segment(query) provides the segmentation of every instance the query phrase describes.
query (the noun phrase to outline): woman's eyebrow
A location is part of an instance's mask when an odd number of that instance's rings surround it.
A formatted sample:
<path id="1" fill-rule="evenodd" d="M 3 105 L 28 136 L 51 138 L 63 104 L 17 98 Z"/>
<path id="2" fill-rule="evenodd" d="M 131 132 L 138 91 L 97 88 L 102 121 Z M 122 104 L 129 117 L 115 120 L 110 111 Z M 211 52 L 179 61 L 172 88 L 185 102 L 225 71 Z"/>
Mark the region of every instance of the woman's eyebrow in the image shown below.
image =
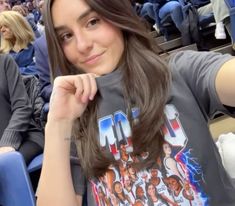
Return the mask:
<path id="1" fill-rule="evenodd" d="M 92 12 L 94 11 L 90 8 L 86 10 L 78 17 L 77 21 L 80 21 L 86 17 Z"/>

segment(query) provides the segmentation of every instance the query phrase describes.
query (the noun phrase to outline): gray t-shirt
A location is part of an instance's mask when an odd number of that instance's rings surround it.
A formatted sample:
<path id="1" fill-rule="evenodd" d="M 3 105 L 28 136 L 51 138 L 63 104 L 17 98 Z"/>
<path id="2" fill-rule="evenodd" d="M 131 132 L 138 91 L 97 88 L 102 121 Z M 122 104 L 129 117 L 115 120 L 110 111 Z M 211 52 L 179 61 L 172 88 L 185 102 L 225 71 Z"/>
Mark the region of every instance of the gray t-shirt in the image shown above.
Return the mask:
<path id="1" fill-rule="evenodd" d="M 170 205 L 191 206 L 235 206 L 235 188 L 232 186 L 231 181 L 224 169 L 218 152 L 208 128 L 208 119 L 213 117 L 218 111 L 232 115 L 221 103 L 216 93 L 215 84 L 215 78 L 218 71 L 221 66 L 232 57 L 228 55 L 222 55 L 217 53 L 207 52 L 182 51 L 169 58 L 169 66 L 172 71 L 172 87 L 168 103 L 165 108 L 166 121 L 162 129 L 165 136 L 165 142 L 163 146 L 163 154 L 157 161 L 158 167 L 148 169 L 144 169 L 140 172 L 136 172 L 131 165 L 137 159 L 132 156 L 131 129 L 127 116 L 124 102 L 121 82 L 122 76 L 120 70 L 116 70 L 112 73 L 101 77 L 97 79 L 97 83 L 99 91 L 101 97 L 98 116 L 99 140 L 101 147 L 106 148 L 120 163 L 118 168 L 111 165 L 106 175 L 98 180 L 89 181 L 87 196 L 89 206 L 94 205 L 131 205 L 138 202 L 141 205 L 153 205 L 159 206 Z M 139 108 L 133 108 L 132 113 L 132 118 L 138 118 Z M 143 154 L 142 159 L 146 158 L 147 154 Z"/>

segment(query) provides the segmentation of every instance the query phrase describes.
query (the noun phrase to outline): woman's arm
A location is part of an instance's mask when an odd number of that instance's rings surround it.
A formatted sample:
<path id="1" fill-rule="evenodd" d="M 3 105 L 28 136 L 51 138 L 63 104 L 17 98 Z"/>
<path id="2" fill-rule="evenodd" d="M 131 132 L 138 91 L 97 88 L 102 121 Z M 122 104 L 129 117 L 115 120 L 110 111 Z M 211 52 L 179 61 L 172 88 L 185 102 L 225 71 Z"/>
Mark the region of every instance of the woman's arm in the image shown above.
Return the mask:
<path id="1" fill-rule="evenodd" d="M 48 118 L 45 130 L 45 144 L 43 165 L 39 185 L 37 196 L 38 195 L 37 206 L 49 206 L 53 205 L 60 206 L 74 206 L 81 205 L 82 198 L 76 195 L 74 190 L 71 173 L 70 162 L 70 148 L 72 127 L 75 119 L 79 118 L 85 110 L 89 101 L 93 99 L 97 89 L 94 75 L 90 74 L 84 74 L 82 75 L 76 75 L 59 77 L 55 80 L 50 102 L 50 109 L 48 114 Z"/>
<path id="2" fill-rule="evenodd" d="M 67 205 L 74 206 L 78 206 L 74 189 L 71 175 L 70 162 L 70 141 L 72 126 L 72 122 L 60 121 L 54 121 L 49 119 L 45 129 L 45 135 L 46 137 L 45 142 L 44 157 L 42 171 L 40 179 L 39 186 L 37 194 L 38 198 L 37 203 L 38 206 L 48 206 L 53 205 L 62 206 Z"/>
<path id="3" fill-rule="evenodd" d="M 220 99 L 220 100 L 223 104 L 228 106 L 235 107 L 235 58 L 232 59 L 223 64 L 216 77 L 216 83 L 215 81 L 216 90 Z"/>

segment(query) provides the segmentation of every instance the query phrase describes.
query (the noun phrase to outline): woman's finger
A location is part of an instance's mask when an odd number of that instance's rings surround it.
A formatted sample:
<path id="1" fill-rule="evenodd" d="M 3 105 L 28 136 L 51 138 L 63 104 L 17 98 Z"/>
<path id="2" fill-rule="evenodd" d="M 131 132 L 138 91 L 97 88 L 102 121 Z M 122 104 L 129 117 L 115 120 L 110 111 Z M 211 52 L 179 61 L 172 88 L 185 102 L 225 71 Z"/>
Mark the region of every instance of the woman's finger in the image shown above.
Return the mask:
<path id="1" fill-rule="evenodd" d="M 91 84 L 90 79 L 88 74 L 85 74 L 80 76 L 82 81 L 83 87 L 83 93 L 81 95 L 81 99 L 82 103 L 87 103 L 89 101 L 89 97 L 91 89 Z"/>
<path id="2" fill-rule="evenodd" d="M 75 77 L 74 75 L 74 82 L 75 96 L 78 101 L 81 101 L 81 99 L 84 89 L 84 87 L 82 79 L 80 75 L 76 75 Z"/>
<path id="3" fill-rule="evenodd" d="M 95 80 L 95 78 L 96 76 L 92 74 L 88 74 L 88 75 L 90 82 L 91 87 L 89 96 L 89 100 L 93 100 L 95 95 L 96 95 L 97 91 L 97 84 Z"/>

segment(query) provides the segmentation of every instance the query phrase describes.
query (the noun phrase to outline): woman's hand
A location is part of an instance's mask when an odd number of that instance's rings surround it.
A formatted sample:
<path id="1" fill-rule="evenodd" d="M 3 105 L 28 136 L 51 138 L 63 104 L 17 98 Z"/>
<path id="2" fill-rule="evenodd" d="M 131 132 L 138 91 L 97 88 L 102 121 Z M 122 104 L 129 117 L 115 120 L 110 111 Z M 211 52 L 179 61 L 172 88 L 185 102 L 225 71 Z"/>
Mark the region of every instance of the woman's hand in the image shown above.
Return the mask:
<path id="1" fill-rule="evenodd" d="M 4 146 L 6 147 L 0 147 L 0 154 L 14 151 L 16 150 L 14 148 L 9 146 Z"/>
<path id="2" fill-rule="evenodd" d="M 94 97 L 97 91 L 97 87 L 95 79 L 96 75 L 94 74 L 84 74 L 80 75 L 74 75 L 57 77 L 54 82 L 53 90 L 50 101 L 50 107 L 48 117 L 48 119 L 59 120 L 73 121 L 77 118 L 81 116 L 85 110 L 89 101 L 93 100 Z"/>

